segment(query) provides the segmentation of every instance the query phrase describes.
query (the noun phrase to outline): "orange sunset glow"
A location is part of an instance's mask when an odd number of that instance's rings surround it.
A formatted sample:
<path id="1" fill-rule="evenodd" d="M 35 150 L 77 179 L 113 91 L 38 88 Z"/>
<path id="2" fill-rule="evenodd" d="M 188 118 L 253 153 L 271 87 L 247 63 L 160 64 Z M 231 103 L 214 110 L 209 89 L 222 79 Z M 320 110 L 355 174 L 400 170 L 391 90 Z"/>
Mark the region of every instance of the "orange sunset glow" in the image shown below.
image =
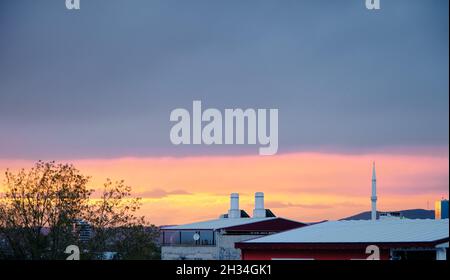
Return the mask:
<path id="1" fill-rule="evenodd" d="M 253 208 L 253 196 L 255 191 L 263 191 L 266 195 L 266 207 L 271 209 L 279 216 L 307 222 L 341 218 L 369 210 L 370 204 L 371 164 L 374 159 L 377 165 L 379 210 L 397 210 L 419 208 L 432 209 L 434 201 L 448 196 L 449 164 L 448 151 L 441 153 L 425 153 L 389 154 L 378 153 L 366 154 L 293 153 L 267 157 L 255 156 L 215 156 L 172 158 L 130 158 L 69 160 L 59 161 L 72 163 L 85 174 L 92 177 L 90 187 L 98 189 L 107 178 L 118 180 L 124 179 L 127 184 L 133 187 L 134 194 L 143 198 L 141 213 L 152 223 L 159 225 L 176 224 L 218 217 L 222 213 L 226 213 L 229 206 L 229 193 L 234 192 L 240 193 L 240 207 L 250 213 Z M 0 160 L 0 170 L 32 167 L 34 162 L 23 160 Z"/>

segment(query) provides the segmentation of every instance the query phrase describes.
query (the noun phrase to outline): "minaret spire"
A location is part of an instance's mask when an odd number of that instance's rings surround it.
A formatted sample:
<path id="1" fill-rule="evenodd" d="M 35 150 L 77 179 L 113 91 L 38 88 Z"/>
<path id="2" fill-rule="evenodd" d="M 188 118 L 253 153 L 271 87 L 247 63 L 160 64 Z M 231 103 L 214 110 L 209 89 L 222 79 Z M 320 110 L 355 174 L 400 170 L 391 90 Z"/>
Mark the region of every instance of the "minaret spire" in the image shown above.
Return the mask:
<path id="1" fill-rule="evenodd" d="M 376 173 L 375 162 L 373 162 L 372 179 L 372 186 L 371 205 L 371 220 L 376 220 L 377 218 L 377 200 L 376 181 Z"/>

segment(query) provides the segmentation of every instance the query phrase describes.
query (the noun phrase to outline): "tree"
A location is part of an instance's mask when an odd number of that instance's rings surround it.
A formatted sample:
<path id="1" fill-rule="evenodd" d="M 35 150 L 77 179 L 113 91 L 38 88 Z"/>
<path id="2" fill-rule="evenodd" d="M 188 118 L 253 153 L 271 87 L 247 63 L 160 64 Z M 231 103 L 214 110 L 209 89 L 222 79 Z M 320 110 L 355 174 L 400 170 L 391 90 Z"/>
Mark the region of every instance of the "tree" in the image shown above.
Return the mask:
<path id="1" fill-rule="evenodd" d="M 113 182 L 108 179 L 103 187 L 103 191 L 100 197 L 94 200 L 92 205 L 88 209 L 87 214 L 85 218 L 94 229 L 95 234 L 87 245 L 92 255 L 91 258 L 95 258 L 95 256 L 102 252 L 114 251 L 119 253 L 121 258 L 127 259 L 131 258 L 135 259 L 154 258 L 156 253 L 155 236 L 160 234 L 155 227 L 147 224 L 143 216 L 136 216 L 135 212 L 140 209 L 141 203 L 141 198 L 133 197 L 130 186 L 125 185 L 124 181 Z M 151 250 L 151 252 L 146 251 Z"/>
<path id="2" fill-rule="evenodd" d="M 156 242 L 159 237 L 159 230 L 154 226 L 133 225 L 135 226 L 123 227 L 119 228 L 119 232 L 120 239 L 116 242 L 115 247 L 117 252 L 120 252 L 120 256 L 122 259 L 133 260 L 156 259 L 161 259 L 159 248 L 156 246 Z"/>
<path id="3" fill-rule="evenodd" d="M 89 178 L 82 175 L 72 165 L 57 165 L 53 162 L 46 163 L 39 161 L 28 173 L 23 169 L 16 174 L 6 171 L 6 190 L 0 203 L 0 232 L 6 240 L 15 258 L 26 259 L 32 259 L 61 258 L 66 244 L 74 241 L 76 237 L 72 232 L 72 221 L 81 215 L 85 210 L 86 202 L 91 192 L 85 187 Z"/>
<path id="4" fill-rule="evenodd" d="M 155 227 L 147 227 L 144 217 L 136 216 L 136 212 L 140 207 L 140 199 L 131 196 L 131 187 L 125 185 L 123 181 L 114 183 L 109 180 L 105 183 L 103 193 L 100 198 L 93 197 L 93 191 L 87 187 L 90 178 L 81 174 L 73 165 L 39 161 L 29 172 L 23 169 L 16 174 L 6 170 L 5 191 L 0 198 L 0 257 L 22 259 L 64 259 L 67 255 L 63 252 L 68 245 L 78 245 L 82 250 L 82 258 L 95 258 L 103 252 L 115 250 L 123 258 L 138 256 L 144 258 L 157 255 L 154 236 L 158 234 Z M 75 226 L 81 221 L 89 225 L 92 230 L 91 239 L 84 243 L 80 238 L 80 227 Z M 129 245 L 133 239 L 141 240 L 143 246 L 149 246 L 140 251 L 134 246 Z M 150 231 L 143 231 L 138 229 L 153 229 Z M 142 253 L 149 249 L 152 253 Z"/>

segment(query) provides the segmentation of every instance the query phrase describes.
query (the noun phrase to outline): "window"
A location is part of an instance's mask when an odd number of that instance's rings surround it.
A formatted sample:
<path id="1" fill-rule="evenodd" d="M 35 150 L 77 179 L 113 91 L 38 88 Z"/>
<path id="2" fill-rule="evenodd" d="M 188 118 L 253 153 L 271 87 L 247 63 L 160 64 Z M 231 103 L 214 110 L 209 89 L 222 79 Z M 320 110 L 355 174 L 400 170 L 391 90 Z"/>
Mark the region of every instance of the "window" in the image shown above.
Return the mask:
<path id="1" fill-rule="evenodd" d="M 179 232 L 177 231 L 164 231 L 163 234 L 163 244 L 179 244 Z"/>
<path id="2" fill-rule="evenodd" d="M 213 230 L 166 230 L 162 232 L 163 236 L 163 245 L 180 245 L 201 246 L 208 246 L 215 245 L 215 235 Z"/>
<path id="3" fill-rule="evenodd" d="M 194 239 L 197 232 L 195 231 L 180 231 L 180 236 L 181 240 L 180 244 L 187 245 L 197 245 L 198 240 L 196 240 Z"/>
<path id="4" fill-rule="evenodd" d="M 199 242 L 200 240 L 200 245 L 213 245 L 215 244 L 214 239 L 214 232 L 212 231 L 200 231 L 198 232 L 200 236 Z"/>
<path id="5" fill-rule="evenodd" d="M 395 260 L 436 260 L 436 250 L 425 249 L 423 250 L 394 250 L 392 253 L 392 259 Z"/>

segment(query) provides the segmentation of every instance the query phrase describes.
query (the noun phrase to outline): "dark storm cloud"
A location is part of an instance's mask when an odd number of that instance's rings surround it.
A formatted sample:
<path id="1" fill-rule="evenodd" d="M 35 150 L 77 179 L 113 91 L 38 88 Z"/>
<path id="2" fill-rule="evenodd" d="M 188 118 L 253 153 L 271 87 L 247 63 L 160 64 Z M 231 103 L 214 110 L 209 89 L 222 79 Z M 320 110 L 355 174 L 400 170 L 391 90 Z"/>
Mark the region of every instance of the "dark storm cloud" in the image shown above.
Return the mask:
<path id="1" fill-rule="evenodd" d="M 377 149 L 394 146 L 448 146 L 448 0 L 382 0 L 382 10 L 376 12 L 365 9 L 363 0 L 334 1 L 265 1 L 186 1 L 108 0 L 82 1 L 81 11 L 66 11 L 63 0 L 36 1 L 32 0 L 2 0 L 0 8 L 0 157 L 100 157 L 192 154 L 203 153 L 255 152 L 253 147 L 173 147 L 169 140 L 169 113 L 176 107 L 191 107 L 194 99 L 201 99 L 205 107 L 228 108 L 280 108 L 280 152 L 326 148 L 346 150 L 353 149 Z"/>

